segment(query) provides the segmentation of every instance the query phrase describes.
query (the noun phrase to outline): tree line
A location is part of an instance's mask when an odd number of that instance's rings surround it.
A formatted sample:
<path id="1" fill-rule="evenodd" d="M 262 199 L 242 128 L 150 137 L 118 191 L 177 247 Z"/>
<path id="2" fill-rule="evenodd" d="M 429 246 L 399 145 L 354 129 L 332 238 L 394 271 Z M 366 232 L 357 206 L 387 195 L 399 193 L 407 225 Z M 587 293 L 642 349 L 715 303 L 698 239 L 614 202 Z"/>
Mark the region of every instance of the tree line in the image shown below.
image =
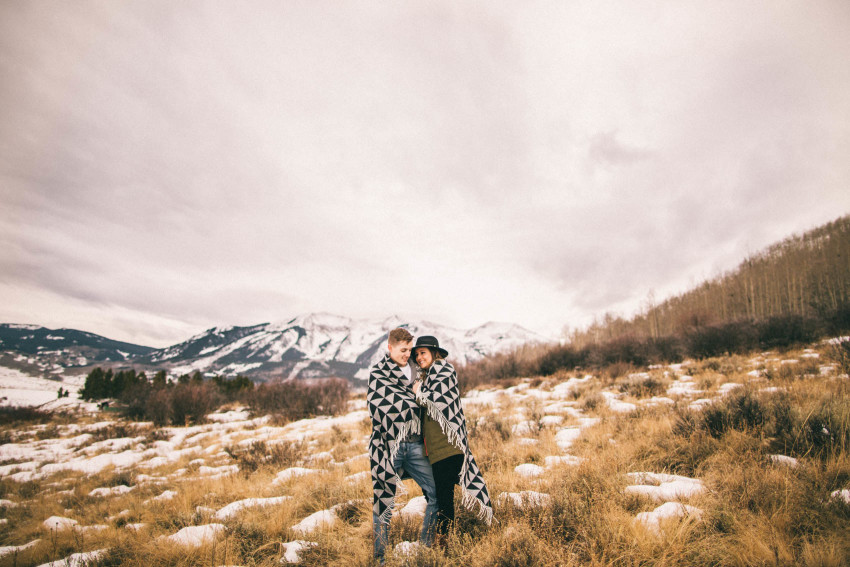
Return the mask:
<path id="1" fill-rule="evenodd" d="M 617 372 L 628 366 L 641 366 L 777 348 L 781 349 L 850 331 L 850 215 L 798 236 L 793 236 L 749 258 L 733 271 L 701 284 L 692 290 L 657 304 L 650 302 L 642 312 L 628 320 L 608 314 L 585 329 L 572 332 L 564 345 L 527 345 L 509 353 L 498 354 L 469 364 L 458 370 L 462 389 L 467 390 L 487 381 L 524 376 L 547 376 L 560 370 L 587 369 L 605 369 L 609 372 Z"/>
<path id="2" fill-rule="evenodd" d="M 285 421 L 323 414 L 335 414 L 345 411 L 349 394 L 349 385 L 344 379 L 330 378 L 313 383 L 301 382 L 273 382 L 257 384 L 242 375 L 231 378 L 217 375 L 207 379 L 198 371 L 190 375 L 184 374 L 172 381 L 162 369 L 149 380 L 145 373 L 130 369 L 117 371 L 95 367 L 87 376 L 79 395 L 81 399 L 92 401 L 108 399 L 117 401 L 117 409 L 129 418 L 153 421 L 155 425 L 186 425 L 203 422 L 206 415 L 227 403 L 238 402 Z"/>
<path id="3" fill-rule="evenodd" d="M 828 333 L 850 327 L 850 214 L 801 235 L 794 235 L 748 258 L 734 270 L 701 284 L 689 291 L 656 304 L 650 296 L 642 312 L 628 320 L 608 314 L 585 329 L 573 331 L 568 337 L 570 344 L 578 348 L 622 338 L 655 339 L 685 335 L 696 329 L 742 323 L 755 324 L 762 321 L 799 318 L 820 326 Z"/>

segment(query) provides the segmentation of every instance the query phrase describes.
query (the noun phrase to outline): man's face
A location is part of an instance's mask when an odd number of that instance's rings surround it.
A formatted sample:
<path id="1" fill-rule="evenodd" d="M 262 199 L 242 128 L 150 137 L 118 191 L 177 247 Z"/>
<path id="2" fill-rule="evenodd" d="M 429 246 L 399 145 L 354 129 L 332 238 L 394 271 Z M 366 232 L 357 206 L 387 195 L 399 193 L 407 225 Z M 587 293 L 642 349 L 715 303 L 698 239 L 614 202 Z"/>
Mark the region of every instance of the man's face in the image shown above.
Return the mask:
<path id="1" fill-rule="evenodd" d="M 412 341 L 404 342 L 388 343 L 388 348 L 391 359 L 401 367 L 406 366 L 411 353 Z"/>

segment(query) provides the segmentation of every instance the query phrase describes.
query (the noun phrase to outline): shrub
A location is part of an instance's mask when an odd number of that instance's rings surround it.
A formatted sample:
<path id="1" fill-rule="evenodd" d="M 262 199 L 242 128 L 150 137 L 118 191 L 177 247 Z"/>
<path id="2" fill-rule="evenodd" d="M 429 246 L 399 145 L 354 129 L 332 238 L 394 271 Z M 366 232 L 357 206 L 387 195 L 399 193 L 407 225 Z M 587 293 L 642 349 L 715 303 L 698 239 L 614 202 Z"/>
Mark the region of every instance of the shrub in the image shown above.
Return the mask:
<path id="1" fill-rule="evenodd" d="M 268 444 L 263 441 L 255 441 L 247 447 L 239 445 L 225 448 L 226 453 L 235 460 L 241 470 L 251 472 L 258 470 L 261 466 L 269 466 L 279 469 L 288 468 L 303 460 L 305 453 L 303 445 L 297 442 Z"/>
<path id="2" fill-rule="evenodd" d="M 586 363 L 586 351 L 580 351 L 571 346 L 566 345 L 552 348 L 545 354 L 541 357 L 538 369 L 540 374 L 548 376 L 554 374 L 560 370 L 571 370 L 583 365 Z"/>
<path id="3" fill-rule="evenodd" d="M 762 348 L 786 348 L 793 345 L 805 343 L 813 341 L 817 335 L 817 326 L 815 320 L 804 318 L 798 315 L 773 316 L 757 324 L 759 346 Z"/>
<path id="4" fill-rule="evenodd" d="M 850 340 L 834 340 L 830 345 L 829 353 L 829 358 L 836 363 L 837 366 L 840 373 L 850 375 Z"/>
<path id="5" fill-rule="evenodd" d="M 267 412 L 286 420 L 295 420 L 318 415 L 337 414 L 345 411 L 349 394 L 349 384 L 344 380 L 336 378 L 318 380 L 310 383 L 297 381 L 292 381 L 265 383 L 258 386 L 249 397 L 250 404 L 255 411 Z"/>
<path id="6" fill-rule="evenodd" d="M 740 393 L 733 394 L 721 401 L 713 403 L 702 411 L 701 425 L 712 437 L 719 438 L 730 429 L 741 430 L 761 430 L 767 422 L 768 412 L 764 406 L 754 395 L 751 391 L 745 389 Z"/>
<path id="7" fill-rule="evenodd" d="M 0 424 L 46 423 L 51 420 L 50 413 L 33 407 L 25 406 L 0 406 Z"/>
<path id="8" fill-rule="evenodd" d="M 686 335 L 687 351 L 689 355 L 698 358 L 706 358 L 729 354 L 746 352 L 755 349 L 758 345 L 758 334 L 756 329 L 750 324 L 746 322 L 734 322 L 721 325 L 695 328 Z"/>
<path id="9" fill-rule="evenodd" d="M 223 398 L 211 383 L 199 383 L 195 381 L 183 384 L 179 384 L 169 391 L 171 398 L 171 422 L 176 425 L 181 425 L 193 422 L 198 423 L 209 413 L 221 405 Z"/>

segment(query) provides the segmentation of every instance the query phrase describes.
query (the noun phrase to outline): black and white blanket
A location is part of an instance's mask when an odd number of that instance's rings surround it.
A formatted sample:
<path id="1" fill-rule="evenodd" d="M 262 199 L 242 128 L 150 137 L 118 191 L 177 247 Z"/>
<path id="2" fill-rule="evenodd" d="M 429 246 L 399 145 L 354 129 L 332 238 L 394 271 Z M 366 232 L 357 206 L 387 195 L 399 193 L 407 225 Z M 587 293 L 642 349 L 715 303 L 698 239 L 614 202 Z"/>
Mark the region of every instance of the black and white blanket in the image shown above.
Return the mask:
<path id="1" fill-rule="evenodd" d="M 402 370 L 387 354 L 372 369 L 369 378 L 367 396 L 367 407 L 371 416 L 372 428 L 369 444 L 370 465 L 373 488 L 373 513 L 384 521 L 388 521 L 391 514 L 399 478 L 393 466 L 393 461 L 398 449 L 398 442 L 412 433 L 418 433 L 422 430 L 419 415 L 420 409 L 411 390 L 405 384 L 405 377 Z"/>
<path id="2" fill-rule="evenodd" d="M 466 422 L 461 404 L 456 371 L 451 364 L 444 360 L 437 360 L 431 365 L 416 397 L 417 401 L 426 408 L 429 417 L 438 423 L 447 437 L 449 442 L 464 454 L 464 461 L 461 469 L 459 482 L 463 495 L 462 503 L 469 509 L 477 511 L 479 517 L 490 523 L 493 519 L 493 511 L 487 487 L 475 460 L 469 448 Z"/>

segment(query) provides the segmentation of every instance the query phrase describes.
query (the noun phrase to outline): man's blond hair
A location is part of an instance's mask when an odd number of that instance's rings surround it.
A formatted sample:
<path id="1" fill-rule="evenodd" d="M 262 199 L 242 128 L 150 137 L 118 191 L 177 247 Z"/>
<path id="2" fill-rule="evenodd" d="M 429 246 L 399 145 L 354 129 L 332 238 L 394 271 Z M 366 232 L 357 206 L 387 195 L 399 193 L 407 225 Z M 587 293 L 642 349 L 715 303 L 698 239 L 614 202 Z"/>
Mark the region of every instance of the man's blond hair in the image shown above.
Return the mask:
<path id="1" fill-rule="evenodd" d="M 407 329 L 399 327 L 400 328 L 393 329 L 389 334 L 388 342 L 393 345 L 402 342 L 410 342 L 413 340 L 413 336 Z"/>

